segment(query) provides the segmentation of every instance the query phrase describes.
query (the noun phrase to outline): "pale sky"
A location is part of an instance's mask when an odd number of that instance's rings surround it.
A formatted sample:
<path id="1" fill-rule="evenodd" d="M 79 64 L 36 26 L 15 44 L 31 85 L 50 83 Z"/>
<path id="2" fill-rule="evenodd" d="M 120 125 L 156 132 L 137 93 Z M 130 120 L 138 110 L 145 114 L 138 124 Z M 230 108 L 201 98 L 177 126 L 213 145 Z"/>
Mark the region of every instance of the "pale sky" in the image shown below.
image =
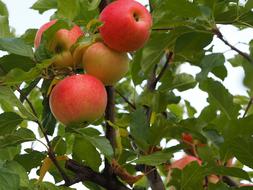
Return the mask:
<path id="1" fill-rule="evenodd" d="M 7 5 L 9 12 L 10 16 L 9 20 L 11 27 L 15 28 L 16 34 L 19 35 L 23 34 L 28 28 L 38 28 L 45 23 L 49 21 L 49 17 L 51 16 L 54 11 L 48 11 L 41 15 L 36 11 L 29 9 L 33 4 L 37 0 L 1 0 Z M 232 44 L 243 51 L 247 52 L 248 48 L 244 43 L 248 43 L 253 37 L 253 29 L 247 29 L 242 31 L 238 31 L 235 27 L 227 26 L 221 28 L 221 31 L 224 35 L 227 40 Z M 226 78 L 224 83 L 231 93 L 235 95 L 235 94 L 246 95 L 246 88 L 242 86 L 243 70 L 241 69 L 231 67 L 229 64 L 226 64 L 228 69 L 228 77 Z M 204 107 L 206 106 L 206 102 L 207 94 L 195 88 L 184 92 L 180 93 L 183 99 L 190 101 L 192 105 L 200 111 Z M 219 39 L 215 38 L 212 44 L 214 45 L 214 52 L 225 52 L 225 58 L 231 58 L 235 53 L 232 51 L 226 51 L 230 49 L 222 42 Z M 186 64 L 182 69 L 182 72 L 185 72 L 195 74 L 201 71 L 197 68 Z M 79 190 L 84 189 L 79 184 L 72 187 L 75 187 Z M 45 179 L 51 181 L 52 179 L 48 174 Z M 138 2 L 146 3 L 146 0 L 141 0 Z M 32 176 L 34 177 L 35 173 L 33 172 Z"/>

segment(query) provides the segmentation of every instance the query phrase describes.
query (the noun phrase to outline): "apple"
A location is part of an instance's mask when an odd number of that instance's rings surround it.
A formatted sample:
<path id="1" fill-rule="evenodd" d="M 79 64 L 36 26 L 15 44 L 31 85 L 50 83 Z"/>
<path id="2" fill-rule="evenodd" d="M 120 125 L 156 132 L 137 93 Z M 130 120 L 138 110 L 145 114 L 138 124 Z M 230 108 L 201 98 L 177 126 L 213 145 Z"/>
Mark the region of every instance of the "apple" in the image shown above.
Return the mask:
<path id="1" fill-rule="evenodd" d="M 62 29 L 58 30 L 55 34 L 55 35 L 52 41 L 49 45 L 49 50 L 55 53 L 59 53 L 65 50 L 69 50 L 71 46 L 75 43 L 76 43 L 77 39 L 83 35 L 85 35 L 84 34 L 80 27 L 76 25 L 70 30 L 64 29 Z M 41 42 L 42 36 L 45 31 L 54 24 L 55 24 L 57 20 L 53 20 L 49 22 L 40 27 L 40 28 L 37 32 L 35 37 L 34 46 L 37 49 L 39 46 Z"/>
<path id="2" fill-rule="evenodd" d="M 49 103 L 51 111 L 57 120 L 66 125 L 73 123 L 90 122 L 95 120 L 101 117 L 104 113 L 106 107 L 107 101 L 107 94 L 104 86 L 101 81 L 90 75 L 86 74 L 82 74 L 78 75 L 74 75 L 67 77 L 58 83 L 53 89 L 50 95 Z"/>
<path id="3" fill-rule="evenodd" d="M 200 166 L 202 162 L 199 158 L 197 158 L 193 156 L 187 155 L 182 158 L 172 163 L 170 167 L 170 168 L 174 169 L 172 168 L 177 168 L 181 170 L 187 165 L 192 162 L 194 161 L 198 161 L 197 162 Z"/>
<path id="4" fill-rule="evenodd" d="M 73 66 L 73 61 L 74 63 L 73 57 L 70 51 L 65 51 L 63 52 L 62 52 L 58 54 L 56 54 L 53 58 L 53 65 L 58 68 L 71 67 Z"/>
<path id="5" fill-rule="evenodd" d="M 134 51 L 144 46 L 145 42 L 149 39 L 152 22 L 152 18 L 149 12 L 144 6 L 137 2 L 133 0 L 118 0 L 113 2 L 104 8 L 100 15 L 99 20 L 104 23 L 99 29 L 101 35 L 105 43 L 111 48 L 117 51 L 122 52 L 129 52 Z"/>
<path id="6" fill-rule="evenodd" d="M 82 66 L 82 62 L 83 56 L 85 52 L 91 44 L 89 43 L 80 43 L 82 44 L 78 44 L 73 50 L 72 53 L 74 61 L 74 65 L 78 68 L 81 68 Z"/>
<path id="7" fill-rule="evenodd" d="M 126 53 L 122 53 L 115 51 L 104 44 L 100 42 L 97 42 L 92 45 L 86 50 L 84 55 L 83 56 L 83 64 L 84 68 L 88 74 L 90 74 L 101 80 L 105 85 L 112 85 L 116 83 L 118 81 L 126 74 L 128 70 L 129 60 L 128 56 Z"/>

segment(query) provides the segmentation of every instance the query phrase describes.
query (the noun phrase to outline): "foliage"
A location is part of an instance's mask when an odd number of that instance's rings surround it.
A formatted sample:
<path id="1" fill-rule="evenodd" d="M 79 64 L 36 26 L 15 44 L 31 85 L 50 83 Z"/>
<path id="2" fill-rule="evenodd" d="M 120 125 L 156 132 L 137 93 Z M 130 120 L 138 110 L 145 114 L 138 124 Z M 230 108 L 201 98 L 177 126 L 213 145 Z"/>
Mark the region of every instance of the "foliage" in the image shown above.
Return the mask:
<path id="1" fill-rule="evenodd" d="M 116 84 L 115 105 L 115 122 L 109 122 L 111 127 L 116 131 L 116 146 L 112 147 L 109 141 L 105 136 L 105 120 L 101 119 L 93 123 L 89 123 L 87 127 L 79 126 L 72 126 L 64 127 L 54 119 L 48 104 L 48 95 L 56 79 L 61 78 L 69 73 L 55 73 L 50 64 L 52 56 L 42 44 L 35 52 L 33 42 L 36 30 L 29 29 L 20 37 L 13 35 L 8 20 L 8 11 L 5 5 L 0 0 L 0 50 L 8 53 L 0 58 L 0 106 L 1 110 L 0 119 L 0 189 L 23 190 L 40 189 L 38 190 L 71 189 L 57 184 L 64 180 L 53 163 L 47 170 L 54 178 L 56 183 L 42 182 L 38 183 L 36 179 L 31 179 L 27 176 L 34 170 L 38 173 L 46 158 L 51 156 L 45 137 L 46 134 L 51 141 L 56 160 L 70 178 L 74 179 L 75 175 L 63 166 L 66 160 L 58 159 L 65 155 L 97 172 L 102 172 L 105 160 L 109 162 L 116 159 L 123 171 L 129 176 L 137 176 L 137 166 L 148 166 L 156 167 L 166 187 L 173 185 L 176 189 L 186 190 L 205 189 L 216 190 L 223 189 L 251 189 L 247 187 L 235 188 L 222 179 L 217 184 L 208 183 L 207 177 L 211 175 L 218 175 L 220 180 L 224 175 L 239 185 L 241 179 L 250 181 L 251 173 L 244 170 L 244 165 L 253 169 L 253 115 L 252 102 L 253 87 L 252 83 L 253 69 L 253 42 L 248 42 L 249 54 L 241 52 L 235 48 L 237 54 L 227 61 L 222 53 L 215 53 L 210 45 L 215 37 L 229 43 L 220 33 L 217 27 L 230 24 L 240 30 L 253 27 L 253 0 L 242 2 L 238 0 L 152 0 L 150 5 L 153 19 L 153 26 L 150 39 L 143 48 L 131 54 L 131 68 L 125 78 Z M 91 26 L 91 21 L 95 22 L 98 17 L 100 0 L 38 0 L 31 8 L 42 13 L 51 9 L 56 10 L 52 17 L 60 19 L 43 37 L 43 42 L 50 41 L 54 33 L 60 28 L 69 28 L 71 22 L 78 23 L 87 34 L 81 41 L 89 41 L 94 32 Z M 224 79 L 229 75 L 234 75 L 228 72 L 225 63 L 244 70 L 243 82 L 247 90 L 247 96 L 231 94 L 224 84 Z M 169 165 L 173 160 L 174 153 L 183 152 L 199 157 L 203 161 L 201 166 L 196 163 L 189 164 L 182 170 L 174 169 L 168 182 Z M 202 110 L 197 110 L 191 105 L 191 101 L 182 99 L 181 93 L 188 91 L 195 88 L 207 93 L 207 106 Z M 149 185 L 147 177 L 142 177 L 135 181 L 132 189 L 147 189 Z M 194 75 L 190 72 L 184 74 L 179 70 L 186 63 L 199 68 L 200 72 Z M 83 184 L 90 189 L 104 189 L 93 181 L 84 180 Z M 189 134 L 194 138 L 194 143 L 186 143 L 182 138 L 183 133 Z M 158 76 L 162 73 L 154 87 L 150 88 L 149 83 L 153 76 Z M 28 141 L 40 145 L 44 148 L 31 147 L 23 150 Z M 231 167 L 227 166 L 232 157 L 237 162 Z M 177 140 L 178 144 L 171 147 L 170 140 Z M 121 177 L 122 184 L 130 180 Z M 144 175 L 148 175 L 146 170 L 141 170 Z M 173 56 L 169 58 L 169 52 L 173 52 Z M 82 73 L 81 69 L 73 72 Z"/>

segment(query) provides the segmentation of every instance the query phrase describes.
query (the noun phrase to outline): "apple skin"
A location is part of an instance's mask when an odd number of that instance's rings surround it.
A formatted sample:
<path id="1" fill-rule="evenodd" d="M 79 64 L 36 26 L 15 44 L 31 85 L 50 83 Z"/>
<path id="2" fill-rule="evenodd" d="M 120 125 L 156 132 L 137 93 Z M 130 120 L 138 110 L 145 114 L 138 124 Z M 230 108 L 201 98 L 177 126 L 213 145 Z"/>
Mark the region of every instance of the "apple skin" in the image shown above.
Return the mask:
<path id="1" fill-rule="evenodd" d="M 73 65 L 73 61 L 74 63 L 73 57 L 70 51 L 65 51 L 63 52 L 62 52 L 58 54 L 56 54 L 53 58 L 53 65 L 58 68 L 72 67 Z"/>
<path id="2" fill-rule="evenodd" d="M 85 35 L 84 34 L 80 27 L 76 25 L 70 30 L 64 29 L 62 29 L 58 30 L 55 34 L 54 38 L 51 43 L 50 41 L 49 50 L 55 53 L 58 53 L 62 51 L 70 49 L 71 46 L 75 43 L 76 43 L 77 39 L 83 35 Z M 55 24 L 57 20 L 53 20 L 41 26 L 39 30 L 37 31 L 34 42 L 34 47 L 37 49 L 39 46 L 41 42 L 42 36 L 45 31 L 54 24 Z"/>
<path id="3" fill-rule="evenodd" d="M 84 68 L 88 74 L 90 74 L 94 76 L 100 80 L 106 85 L 112 85 L 116 83 L 118 81 L 127 73 L 129 65 L 129 59 L 126 53 L 122 53 L 115 51 L 108 47 L 104 44 L 100 42 L 97 42 L 92 45 L 86 50 L 84 55 L 83 56 L 83 64 Z"/>
<path id="4" fill-rule="evenodd" d="M 104 85 L 99 80 L 92 76 L 87 74 L 82 74 L 78 75 L 74 75 L 67 77 L 58 83 L 53 89 L 51 93 L 49 102 L 51 111 L 57 120 L 66 125 L 74 123 L 89 122 L 93 121 L 101 117 L 104 113 L 106 107 L 107 101 L 107 94 Z"/>
<path id="5" fill-rule="evenodd" d="M 151 26 L 152 26 L 152 18 L 149 12 L 144 6 L 137 2 L 133 0 L 118 0 L 109 4 L 101 13 L 99 19 L 103 24 L 99 29 L 101 35 L 105 43 L 111 48 L 117 51 L 122 52 L 129 52 L 134 51 L 144 46 L 145 42 L 149 39 Z"/>
<path id="6" fill-rule="evenodd" d="M 193 156 L 187 155 L 182 158 L 176 161 L 171 164 L 170 168 L 173 168 L 171 169 L 176 168 L 182 170 L 185 166 L 194 161 L 197 161 L 200 166 L 202 162 L 200 159 L 199 159 Z"/>

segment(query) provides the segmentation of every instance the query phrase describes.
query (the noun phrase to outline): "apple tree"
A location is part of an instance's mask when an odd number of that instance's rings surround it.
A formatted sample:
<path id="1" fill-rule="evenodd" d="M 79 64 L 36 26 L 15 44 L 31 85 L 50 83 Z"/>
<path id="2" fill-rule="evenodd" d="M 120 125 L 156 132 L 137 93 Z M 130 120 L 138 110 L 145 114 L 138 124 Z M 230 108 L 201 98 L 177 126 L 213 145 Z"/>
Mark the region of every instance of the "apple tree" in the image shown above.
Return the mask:
<path id="1" fill-rule="evenodd" d="M 81 189 L 86 188 L 92 190 L 147 190 L 207 190 L 252 189 L 250 185 L 252 173 L 248 168 L 253 168 L 253 56 L 253 42 L 249 40 L 246 51 L 242 51 L 226 37 L 227 33 L 221 32 L 221 27 L 232 26 L 239 31 L 253 28 L 253 1 L 225 0 L 152 0 L 143 2 L 144 6 L 134 0 L 37 0 L 31 8 L 41 14 L 50 9 L 56 10 L 49 21 L 39 29 L 28 29 L 22 36 L 17 36 L 9 25 L 8 18 L 8 11 L 4 3 L 0 0 L 0 49 L 2 53 L 0 60 L 0 190 L 28 190 Z M 243 83 L 246 92 L 231 93 L 224 82 L 227 77 L 234 76 L 227 67 L 244 70 Z M 192 96 L 184 99 L 183 94 L 194 90 L 208 95 L 205 108 L 196 110 L 191 100 L 200 98 Z M 227 59 L 222 51 L 218 52 L 213 49 L 213 40 L 222 42 L 230 51 L 234 52 L 234 57 Z M 198 72 L 194 74 L 191 69 L 184 69 L 186 64 L 188 68 L 197 68 Z M 49 173 L 53 179 L 49 183 L 45 178 Z"/>

